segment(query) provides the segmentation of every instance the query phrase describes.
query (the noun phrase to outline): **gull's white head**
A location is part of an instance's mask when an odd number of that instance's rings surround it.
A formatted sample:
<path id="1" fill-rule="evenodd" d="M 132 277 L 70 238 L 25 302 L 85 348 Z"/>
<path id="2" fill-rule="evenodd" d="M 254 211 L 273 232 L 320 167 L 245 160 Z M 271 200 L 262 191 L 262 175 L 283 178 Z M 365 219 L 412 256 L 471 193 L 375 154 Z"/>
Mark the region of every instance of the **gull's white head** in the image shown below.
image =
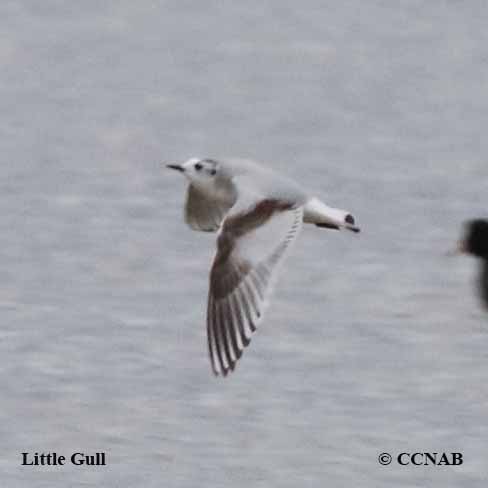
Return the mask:
<path id="1" fill-rule="evenodd" d="M 166 167 L 182 172 L 189 181 L 199 186 L 206 186 L 213 183 L 216 175 L 218 174 L 219 164 L 217 161 L 210 159 L 191 158 L 181 164 L 168 164 Z"/>

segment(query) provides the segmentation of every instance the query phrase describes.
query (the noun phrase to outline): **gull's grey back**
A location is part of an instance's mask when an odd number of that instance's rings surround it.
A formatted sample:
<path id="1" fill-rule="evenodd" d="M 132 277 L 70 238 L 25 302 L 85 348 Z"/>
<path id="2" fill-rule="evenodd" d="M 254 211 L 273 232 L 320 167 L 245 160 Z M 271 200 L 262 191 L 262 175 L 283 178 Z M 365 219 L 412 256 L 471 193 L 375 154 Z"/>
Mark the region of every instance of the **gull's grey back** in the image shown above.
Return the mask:
<path id="1" fill-rule="evenodd" d="M 275 198 L 294 202 L 300 205 L 305 203 L 307 199 L 307 195 L 300 185 L 286 176 L 259 163 L 248 159 L 229 158 L 229 159 L 218 159 L 221 166 L 222 176 L 225 178 L 233 178 L 239 193 L 245 192 L 265 198 Z"/>

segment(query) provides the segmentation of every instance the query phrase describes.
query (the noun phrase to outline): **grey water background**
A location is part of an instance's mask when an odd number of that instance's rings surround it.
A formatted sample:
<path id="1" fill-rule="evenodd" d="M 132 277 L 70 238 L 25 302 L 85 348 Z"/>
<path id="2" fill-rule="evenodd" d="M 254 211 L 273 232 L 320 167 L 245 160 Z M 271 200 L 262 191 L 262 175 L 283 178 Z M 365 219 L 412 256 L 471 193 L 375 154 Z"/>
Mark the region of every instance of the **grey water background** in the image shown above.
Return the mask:
<path id="1" fill-rule="evenodd" d="M 103 486 L 192 487 L 343 487 L 486 486 L 488 478 L 488 321 L 475 293 L 476 262 L 469 258 L 448 258 L 444 254 L 455 245 L 465 218 L 487 215 L 488 8 L 485 2 L 433 1 L 256 2 L 118 1 L 3 1 L 0 5 L 0 274 L 0 483 L 9 487 Z M 305 228 L 284 270 L 265 320 L 233 375 L 224 380 L 212 377 L 206 351 L 205 322 L 207 279 L 216 236 L 193 232 L 182 223 L 184 180 L 163 168 L 162 161 L 178 161 L 194 156 L 251 156 L 291 175 L 333 205 L 351 210 L 364 231 L 359 235 Z M 381 452 L 460 451 L 465 455 L 462 467 L 381 467 L 376 458 Z M 106 451 L 108 467 L 20 467 L 21 451 L 70 453 Z"/>

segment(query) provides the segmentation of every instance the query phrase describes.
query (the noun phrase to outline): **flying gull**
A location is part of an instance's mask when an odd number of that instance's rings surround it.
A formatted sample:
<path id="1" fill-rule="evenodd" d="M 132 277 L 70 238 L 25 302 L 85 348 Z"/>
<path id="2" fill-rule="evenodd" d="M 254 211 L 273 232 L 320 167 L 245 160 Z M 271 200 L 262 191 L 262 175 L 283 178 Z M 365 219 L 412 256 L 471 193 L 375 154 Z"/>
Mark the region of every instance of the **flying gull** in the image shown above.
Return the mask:
<path id="1" fill-rule="evenodd" d="M 185 222 L 196 231 L 217 232 L 217 251 L 211 268 L 207 310 L 207 333 L 209 354 L 213 372 L 225 376 L 233 370 L 261 319 L 277 270 L 300 231 L 304 222 L 328 229 L 345 229 L 355 232 L 360 232 L 353 217 L 349 212 L 328 206 L 316 197 L 310 195 L 295 182 L 253 161 L 240 159 L 208 159 L 192 158 L 182 164 L 167 164 L 168 168 L 181 172 L 189 181 L 184 212 Z"/>

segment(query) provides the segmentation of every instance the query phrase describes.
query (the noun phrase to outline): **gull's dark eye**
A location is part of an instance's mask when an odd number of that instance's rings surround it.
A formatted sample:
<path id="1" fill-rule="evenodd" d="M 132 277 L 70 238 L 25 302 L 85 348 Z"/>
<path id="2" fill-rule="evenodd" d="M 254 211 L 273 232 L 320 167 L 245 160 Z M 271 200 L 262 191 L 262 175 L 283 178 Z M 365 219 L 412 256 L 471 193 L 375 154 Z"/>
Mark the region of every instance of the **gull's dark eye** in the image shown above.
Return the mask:
<path id="1" fill-rule="evenodd" d="M 196 163 L 195 166 L 194 166 L 197 171 L 198 171 L 202 170 L 203 166 L 201 163 Z"/>

